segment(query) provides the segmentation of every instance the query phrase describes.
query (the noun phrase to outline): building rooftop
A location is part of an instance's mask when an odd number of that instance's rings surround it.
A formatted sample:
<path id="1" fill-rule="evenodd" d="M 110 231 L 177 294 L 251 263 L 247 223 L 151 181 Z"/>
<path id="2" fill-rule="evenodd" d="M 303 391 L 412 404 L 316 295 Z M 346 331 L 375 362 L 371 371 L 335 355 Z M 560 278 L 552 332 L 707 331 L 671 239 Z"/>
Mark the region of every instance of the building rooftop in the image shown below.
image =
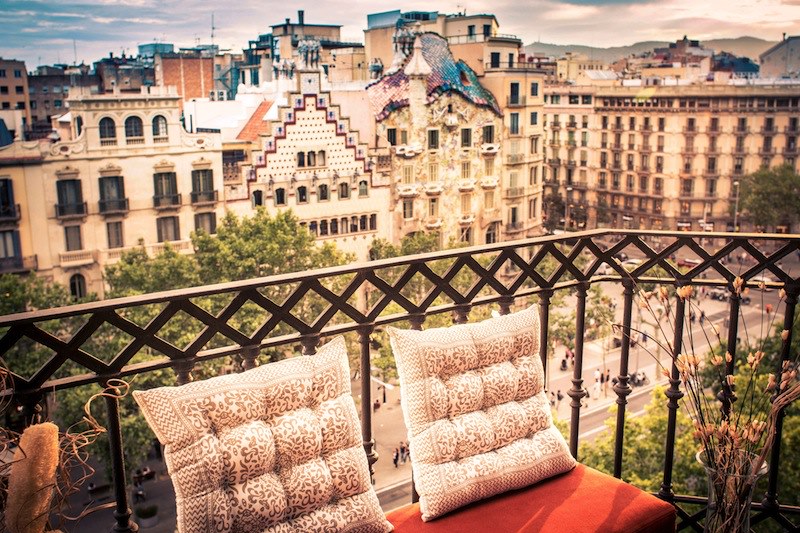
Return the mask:
<path id="1" fill-rule="evenodd" d="M 275 101 L 266 100 L 261 102 L 237 136 L 237 140 L 250 141 L 254 141 L 258 139 L 260 135 L 269 131 L 269 120 L 265 117 Z"/>
<path id="2" fill-rule="evenodd" d="M 501 114 L 499 106 L 493 95 L 481 85 L 474 71 L 463 61 L 456 61 L 450 51 L 444 38 L 434 33 L 421 33 L 419 37 L 422 48 L 422 56 L 432 72 L 427 77 L 427 93 L 429 102 L 436 100 L 440 94 L 450 91 L 455 91 L 474 104 L 490 108 L 499 115 Z M 376 119 L 381 121 L 393 111 L 408 105 L 409 85 L 409 77 L 403 70 L 410 60 L 411 55 L 405 59 L 401 69 L 386 75 L 367 87 L 367 91 Z"/>

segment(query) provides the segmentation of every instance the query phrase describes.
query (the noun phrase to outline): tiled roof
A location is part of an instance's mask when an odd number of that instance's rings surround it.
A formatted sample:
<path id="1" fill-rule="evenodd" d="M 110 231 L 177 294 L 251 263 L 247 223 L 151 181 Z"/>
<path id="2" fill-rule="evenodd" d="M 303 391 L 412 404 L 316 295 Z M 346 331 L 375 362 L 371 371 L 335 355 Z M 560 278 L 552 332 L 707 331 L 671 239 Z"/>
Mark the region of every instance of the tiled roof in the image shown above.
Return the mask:
<path id="1" fill-rule="evenodd" d="M 262 133 L 268 133 L 269 129 L 269 121 L 265 120 L 265 116 L 268 111 L 274 102 L 266 100 L 260 103 L 238 135 L 237 140 L 253 141 L 257 140 Z"/>
<path id="2" fill-rule="evenodd" d="M 450 91 L 456 91 L 474 104 L 487 107 L 501 116 L 501 111 L 494 96 L 481 85 L 476 74 L 467 64 L 460 60 L 456 62 L 451 53 L 444 38 L 434 33 L 423 33 L 419 35 L 421 40 L 423 57 L 432 70 L 431 74 L 427 76 L 427 86 L 428 102 L 434 101 L 440 94 Z M 382 120 L 395 110 L 408 105 L 409 91 L 409 79 L 401 67 L 398 71 L 387 75 L 369 85 L 367 91 L 373 112 L 378 120 Z M 409 61 L 408 57 L 403 66 Z"/>

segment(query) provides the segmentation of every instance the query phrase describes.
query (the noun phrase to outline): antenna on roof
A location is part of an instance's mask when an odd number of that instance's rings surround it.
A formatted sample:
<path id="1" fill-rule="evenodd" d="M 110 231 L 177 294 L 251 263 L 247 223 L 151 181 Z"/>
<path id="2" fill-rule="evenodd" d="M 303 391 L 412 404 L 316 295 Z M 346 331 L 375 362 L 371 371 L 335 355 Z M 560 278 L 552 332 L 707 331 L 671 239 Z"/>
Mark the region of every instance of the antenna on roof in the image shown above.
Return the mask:
<path id="1" fill-rule="evenodd" d="M 74 58 L 73 65 L 77 65 L 77 52 L 76 41 L 77 40 L 73 39 L 73 48 Z"/>
<path id="2" fill-rule="evenodd" d="M 214 12 L 212 12 L 211 23 L 211 44 L 213 47 L 214 41 L 214 34 L 216 27 L 215 28 L 214 17 Z"/>

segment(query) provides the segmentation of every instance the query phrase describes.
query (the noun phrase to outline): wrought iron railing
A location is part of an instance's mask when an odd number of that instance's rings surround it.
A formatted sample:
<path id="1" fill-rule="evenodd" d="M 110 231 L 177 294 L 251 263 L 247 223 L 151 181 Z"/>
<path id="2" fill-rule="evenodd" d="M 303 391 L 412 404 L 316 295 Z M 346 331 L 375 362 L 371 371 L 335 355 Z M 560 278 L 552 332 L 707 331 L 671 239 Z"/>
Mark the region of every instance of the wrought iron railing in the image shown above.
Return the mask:
<path id="1" fill-rule="evenodd" d="M 363 442 L 372 467 L 377 458 L 374 447 L 370 387 L 370 337 L 380 326 L 405 320 L 418 330 L 432 314 L 451 313 L 456 324 L 465 322 L 472 307 L 496 305 L 503 314 L 536 295 L 541 315 L 540 355 L 546 366 L 552 300 L 557 291 L 568 290 L 576 292 L 575 364 L 572 375 L 569 447 L 577 458 L 583 385 L 584 341 L 588 290 L 596 283 L 615 283 L 623 286 L 622 340 L 630 340 L 636 282 L 658 282 L 675 286 L 730 287 L 738 275 L 746 281 L 766 272 L 786 289 L 785 327 L 791 332 L 800 286 L 800 278 L 782 267 L 800 253 L 800 237 L 784 235 L 595 230 L 371 262 L 97 302 L 49 310 L 0 317 L 0 354 L 8 363 L 20 352 L 29 354 L 34 346 L 46 348 L 50 355 L 29 375 L 12 374 L 13 399 L 27 417 L 40 410 L 48 395 L 56 391 L 171 368 L 179 384 L 189 382 L 198 363 L 228 357 L 241 369 L 253 368 L 273 348 L 299 345 L 303 354 L 313 354 L 324 336 L 349 332 L 357 334 L 361 369 Z M 678 401 L 682 397 L 678 372 L 673 364 L 667 393 L 668 425 L 664 453 L 663 481 L 657 495 L 677 506 L 681 529 L 701 529 L 705 498 L 674 494 L 672 481 Z M 131 531 L 118 398 L 106 397 L 115 497 L 115 531 Z M 625 468 L 635 470 L 637 465 L 626 465 L 623 451 L 625 410 L 632 390 L 629 381 L 630 342 L 622 342 L 615 387 L 617 410 L 613 475 L 621 478 Z M 772 454 L 768 487 L 763 502 L 757 505 L 753 523 L 770 519 L 789 530 L 794 527 L 785 515 L 800 513 L 800 508 L 778 504 L 782 430 L 778 426 L 779 438 Z M 169 341 L 169 323 L 179 315 L 199 326 L 191 341 L 181 347 Z M 728 371 L 742 355 L 736 353 L 740 299 L 734 295 L 729 301 L 728 349 L 733 355 Z M 675 353 L 682 351 L 684 301 L 676 297 Z M 127 339 L 113 354 L 105 354 L 98 350 L 97 336 Z M 614 259 L 622 252 L 640 257 L 642 262 L 630 272 Z M 247 308 L 260 316 L 249 328 L 242 328 L 236 317 Z M 700 260 L 688 270 L 677 266 L 677 256 Z M 688 503 L 703 507 L 693 514 L 684 509 Z M 146 309 L 147 320 L 133 318 Z M 136 354 L 149 355 L 133 364 Z M 202 301 L 217 298 L 210 308 Z M 782 359 L 790 358 L 786 347 Z"/>

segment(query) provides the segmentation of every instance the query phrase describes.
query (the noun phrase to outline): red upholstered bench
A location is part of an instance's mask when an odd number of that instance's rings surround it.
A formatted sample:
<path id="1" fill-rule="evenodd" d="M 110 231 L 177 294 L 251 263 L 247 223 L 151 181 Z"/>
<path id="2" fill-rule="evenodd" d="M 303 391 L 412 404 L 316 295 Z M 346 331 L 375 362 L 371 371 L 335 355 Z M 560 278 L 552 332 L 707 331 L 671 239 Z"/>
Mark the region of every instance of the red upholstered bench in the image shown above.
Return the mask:
<path id="1" fill-rule="evenodd" d="M 580 464 L 573 470 L 530 487 L 496 496 L 470 505 L 429 522 L 422 522 L 419 504 L 411 504 L 389 512 L 386 517 L 395 527 L 395 533 L 482 533 L 488 531 L 495 533 L 577 533 L 584 532 L 621 533 L 671 533 L 675 531 L 676 512 L 672 505 L 617 479 Z"/>

